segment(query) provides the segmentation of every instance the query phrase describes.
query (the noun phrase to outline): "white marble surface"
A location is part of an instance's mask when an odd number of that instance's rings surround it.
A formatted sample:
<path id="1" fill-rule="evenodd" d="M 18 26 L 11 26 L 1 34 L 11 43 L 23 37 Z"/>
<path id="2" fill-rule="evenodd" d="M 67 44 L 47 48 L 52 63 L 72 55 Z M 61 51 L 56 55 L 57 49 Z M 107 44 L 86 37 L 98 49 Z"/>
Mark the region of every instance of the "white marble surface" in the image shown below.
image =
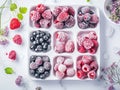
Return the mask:
<path id="1" fill-rule="evenodd" d="M 26 59 L 27 53 L 27 34 L 28 36 L 27 32 L 29 31 L 28 22 L 28 14 L 25 16 L 24 27 L 22 30 L 16 31 L 10 31 L 10 36 L 9 34 L 10 42 L 8 46 L 0 46 L 0 90 L 26 90 L 25 88 L 16 86 L 14 82 L 16 77 L 21 74 L 24 78 L 24 80 L 27 85 L 27 90 L 35 90 L 36 85 L 37 86 L 41 86 L 42 88 L 42 90 L 78 90 L 107 90 L 107 88 L 105 88 L 105 84 L 101 81 L 97 80 L 89 81 L 62 81 L 62 83 L 65 88 L 61 87 L 59 81 L 38 81 L 38 82 L 30 80 L 28 77 L 27 70 L 27 57 Z M 120 60 L 118 59 L 120 58 L 119 56 L 115 54 L 115 50 L 117 50 L 120 48 L 120 44 L 119 40 L 120 36 L 120 32 L 119 27 L 117 27 L 108 22 L 104 16 L 103 11 L 104 0 L 91 0 L 91 4 L 99 8 L 100 9 L 101 33 L 101 66 L 105 66 L 110 64 L 114 61 Z M 41 2 L 51 4 L 49 3 L 54 3 L 54 0 L 13 0 L 20 4 L 21 5 L 26 6 L 29 8 L 33 5 L 35 5 Z M 22 35 L 24 44 L 22 46 L 18 46 L 13 43 L 11 39 L 14 34 L 18 33 Z M 10 61 L 5 54 L 11 50 L 11 49 L 15 49 L 17 52 L 18 56 L 18 60 L 14 62 Z M 61 3 L 65 3 L 63 4 L 69 3 L 70 5 L 75 4 L 80 4 L 80 5 L 84 3 L 85 5 L 85 0 L 58 0 L 60 4 Z M 4 68 L 8 66 L 13 67 L 15 74 L 11 75 L 6 75 L 4 72 Z M 106 34 L 106 32 L 110 31 L 111 27 L 115 29 L 114 32 L 114 34 L 110 37 L 109 38 Z M 7 15 L 5 13 L 3 17 L 4 19 L 5 20 L 6 20 L 5 17 L 9 16 L 9 12 L 6 11 Z M 1 5 L 4 0 L 1 0 L 0 3 Z M 119 86 L 116 90 L 120 90 Z M 105 55 L 106 57 L 105 59 L 103 58 Z M 106 54 L 107 55 L 109 56 L 107 58 Z"/>

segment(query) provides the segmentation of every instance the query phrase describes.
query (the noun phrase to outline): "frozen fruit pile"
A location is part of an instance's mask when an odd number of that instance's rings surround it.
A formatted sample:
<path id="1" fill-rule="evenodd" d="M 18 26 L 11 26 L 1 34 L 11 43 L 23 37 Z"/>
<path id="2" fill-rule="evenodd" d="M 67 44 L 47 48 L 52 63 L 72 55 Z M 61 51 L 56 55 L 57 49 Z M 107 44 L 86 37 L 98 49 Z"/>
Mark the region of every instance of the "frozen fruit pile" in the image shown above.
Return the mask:
<path id="1" fill-rule="evenodd" d="M 32 55 L 30 58 L 29 71 L 30 75 L 31 75 L 36 78 L 44 79 L 48 77 L 50 75 L 51 65 L 50 60 L 48 56 L 38 56 Z"/>
<path id="2" fill-rule="evenodd" d="M 82 56 L 78 57 L 77 64 L 76 62 L 77 66 L 77 77 L 80 79 L 90 78 L 91 79 L 95 79 L 97 76 L 98 65 L 95 57 L 93 56 L 83 55 L 85 56 Z"/>
<path id="3" fill-rule="evenodd" d="M 73 52 L 75 47 L 74 44 L 73 40 L 71 40 L 70 33 L 69 32 L 59 31 L 55 33 L 54 37 L 55 41 L 54 50 L 59 53 L 65 53 L 63 52 L 72 53 Z"/>
<path id="4" fill-rule="evenodd" d="M 96 33 L 93 31 L 86 32 L 88 31 L 84 32 L 80 32 L 78 35 L 77 40 L 78 51 L 81 53 L 85 53 L 88 52 L 92 54 L 95 54 L 98 48 L 98 44 L 97 37 Z"/>
<path id="5" fill-rule="evenodd" d="M 97 15 L 96 16 L 94 9 L 90 8 L 92 7 L 86 6 L 82 6 L 84 7 L 80 7 L 78 10 L 78 15 L 77 16 L 78 26 L 82 29 L 91 28 L 95 28 L 97 25 L 99 21 L 99 19 Z"/>
<path id="6" fill-rule="evenodd" d="M 30 19 L 34 25 L 35 27 L 40 28 L 49 28 L 51 26 L 52 20 L 52 13 L 50 9 L 46 6 L 42 4 L 37 5 L 34 9 L 33 7 L 33 10 L 31 10 L 30 15 Z"/>
<path id="7" fill-rule="evenodd" d="M 54 11 L 53 9 L 53 15 L 54 19 L 53 23 L 54 21 L 55 26 L 57 29 L 70 28 L 74 26 L 75 24 L 75 18 L 74 20 L 75 13 L 74 9 L 70 6 L 57 6 L 59 7 L 55 7 Z"/>
<path id="8" fill-rule="evenodd" d="M 73 77 L 75 75 L 75 71 L 73 67 L 73 61 L 70 57 L 58 56 L 54 59 L 55 64 L 54 62 L 54 73 L 57 78 L 62 79 L 66 77 Z"/>
<path id="9" fill-rule="evenodd" d="M 30 48 L 32 51 L 39 52 L 46 52 L 50 50 L 51 48 L 51 37 L 50 33 L 38 30 L 37 31 L 33 31 L 31 34 L 30 39 Z"/>

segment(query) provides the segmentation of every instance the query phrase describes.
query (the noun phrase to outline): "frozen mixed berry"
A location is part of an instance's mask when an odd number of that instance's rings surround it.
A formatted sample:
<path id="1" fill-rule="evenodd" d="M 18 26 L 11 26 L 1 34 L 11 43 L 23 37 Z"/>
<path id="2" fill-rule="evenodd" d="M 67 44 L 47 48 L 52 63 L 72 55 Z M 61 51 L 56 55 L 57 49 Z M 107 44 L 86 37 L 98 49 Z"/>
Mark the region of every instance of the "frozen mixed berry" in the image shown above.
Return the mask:
<path id="1" fill-rule="evenodd" d="M 75 43 L 71 40 L 68 40 L 65 45 L 65 51 L 69 53 L 69 52 L 73 52 L 75 47 L 74 44 Z"/>
<path id="2" fill-rule="evenodd" d="M 16 18 L 12 18 L 10 22 L 10 28 L 11 30 L 15 30 L 19 28 L 20 28 L 21 24 L 21 22 Z"/>
<path id="3" fill-rule="evenodd" d="M 97 75 L 95 71 L 93 70 L 89 72 L 88 73 L 88 77 L 91 79 L 96 79 Z"/>
<path id="4" fill-rule="evenodd" d="M 30 24 L 38 28 L 49 28 L 50 27 L 52 23 L 51 24 L 52 20 L 52 13 L 50 9 L 46 6 L 42 4 L 38 4 L 34 9 L 30 11 L 30 20 L 33 21 L 29 23 L 32 23 Z"/>
<path id="5" fill-rule="evenodd" d="M 57 6 L 59 7 L 55 7 L 55 9 L 53 11 L 53 15 L 54 19 L 53 20 L 55 21 L 53 21 L 55 25 L 56 28 L 59 29 L 70 28 L 74 26 L 75 25 L 75 21 L 74 16 L 75 16 L 75 12 L 73 8 L 69 6 Z"/>
<path id="6" fill-rule="evenodd" d="M 50 57 L 46 56 L 38 56 L 32 55 L 30 58 L 29 71 L 30 75 L 36 78 L 44 79 L 48 77 L 49 77 L 51 69 L 51 65 L 49 60 L 45 61 L 46 60 L 42 60 L 46 58 L 46 59 Z M 32 59 L 32 60 L 31 61 L 31 59 Z"/>
<path id="7" fill-rule="evenodd" d="M 8 58 L 12 60 L 16 60 L 16 51 L 15 50 L 11 50 L 9 53 Z"/>
<path id="8" fill-rule="evenodd" d="M 15 84 L 19 86 L 22 84 L 22 79 L 23 77 L 22 76 L 18 76 L 15 81 Z"/>
<path id="9" fill-rule="evenodd" d="M 32 51 L 39 52 L 46 52 L 50 50 L 51 48 L 51 37 L 50 33 L 38 30 L 39 31 L 35 31 L 31 33 L 30 38 L 30 48 Z"/>
<path id="10" fill-rule="evenodd" d="M 68 68 L 66 72 L 67 74 L 67 76 L 72 77 L 75 75 L 75 70 L 72 68 Z"/>
<path id="11" fill-rule="evenodd" d="M 87 77 L 86 73 L 81 70 L 78 70 L 77 73 L 77 77 L 80 79 L 85 79 Z"/>
<path id="12" fill-rule="evenodd" d="M 77 39 L 78 50 L 80 53 L 84 53 L 88 52 L 92 54 L 95 54 L 97 51 L 99 45 L 97 40 L 97 36 L 95 32 L 93 31 L 89 31 L 87 32 L 80 32 L 78 35 L 78 39 L 77 37 L 78 41 Z"/>
<path id="13" fill-rule="evenodd" d="M 13 38 L 14 43 L 18 44 L 19 45 L 23 44 L 22 43 L 22 39 L 21 35 L 16 34 Z"/>
<path id="14" fill-rule="evenodd" d="M 78 10 L 77 20 L 79 28 L 84 29 L 91 28 L 95 28 L 97 25 L 99 21 L 99 19 L 97 15 L 96 14 L 95 9 L 92 8 L 94 7 L 86 6 L 82 6 L 84 7 L 80 7 Z"/>

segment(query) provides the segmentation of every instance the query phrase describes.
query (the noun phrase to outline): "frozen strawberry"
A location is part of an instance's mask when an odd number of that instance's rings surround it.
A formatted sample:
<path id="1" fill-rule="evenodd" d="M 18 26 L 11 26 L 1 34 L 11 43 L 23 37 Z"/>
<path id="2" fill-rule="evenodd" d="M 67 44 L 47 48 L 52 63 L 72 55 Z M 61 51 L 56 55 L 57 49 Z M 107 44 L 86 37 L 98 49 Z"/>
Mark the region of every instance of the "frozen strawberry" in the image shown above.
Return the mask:
<path id="1" fill-rule="evenodd" d="M 64 64 L 60 64 L 58 67 L 58 71 L 63 72 L 65 72 L 67 68 Z"/>
<path id="2" fill-rule="evenodd" d="M 68 58 L 64 61 L 64 65 L 68 66 L 72 66 L 73 64 L 73 60 L 69 58 Z"/>
<path id="3" fill-rule="evenodd" d="M 48 28 L 52 25 L 51 24 L 50 20 L 45 19 L 41 19 L 40 22 L 39 22 L 41 27 L 44 28 Z"/>
<path id="4" fill-rule="evenodd" d="M 49 19 L 48 20 L 52 19 L 52 14 L 50 9 L 47 10 L 46 10 L 42 13 L 42 17 L 45 19 Z"/>
<path id="5" fill-rule="evenodd" d="M 62 79 L 64 78 L 65 74 L 65 73 L 57 71 L 55 75 L 56 75 L 57 78 Z"/>
<path id="6" fill-rule="evenodd" d="M 79 46 L 81 47 L 78 47 L 78 51 L 81 53 L 85 53 L 86 51 L 86 50 L 83 46 Z"/>
<path id="7" fill-rule="evenodd" d="M 12 18 L 12 20 L 10 22 L 10 29 L 13 30 L 20 28 L 21 24 L 21 22 L 16 18 Z"/>
<path id="8" fill-rule="evenodd" d="M 55 22 L 55 27 L 58 29 L 63 29 L 64 25 L 62 22 L 57 22 L 56 24 Z"/>
<path id="9" fill-rule="evenodd" d="M 90 23 L 97 24 L 99 21 L 99 19 L 97 15 L 96 14 L 92 14 L 94 15 L 91 15 Z"/>
<path id="10" fill-rule="evenodd" d="M 82 71 L 87 72 L 89 72 L 91 68 L 90 67 L 88 64 L 84 64 L 82 67 Z"/>
<path id="11" fill-rule="evenodd" d="M 90 65 L 91 70 L 92 70 L 96 71 L 98 68 L 98 66 L 97 61 L 93 61 Z"/>
<path id="12" fill-rule="evenodd" d="M 41 17 L 40 13 L 37 11 L 34 10 L 30 12 L 30 17 L 31 21 L 36 21 L 40 19 Z"/>
<path id="13" fill-rule="evenodd" d="M 39 13 L 43 13 L 45 11 L 47 7 L 46 6 L 42 4 L 38 4 L 36 8 L 36 9 Z"/>
<path id="14" fill-rule="evenodd" d="M 16 52 L 17 51 L 13 50 L 9 52 L 9 54 L 8 58 L 12 60 L 16 60 Z"/>
<path id="15" fill-rule="evenodd" d="M 55 47 L 55 51 L 59 53 L 63 53 L 65 50 L 65 44 L 63 43 L 58 43 L 60 44 L 56 44 Z"/>
<path id="16" fill-rule="evenodd" d="M 57 64 L 59 63 L 55 64 L 54 68 L 55 72 L 59 70 L 58 69 L 59 64 Z"/>
<path id="17" fill-rule="evenodd" d="M 68 68 L 66 72 L 67 76 L 69 77 L 73 77 L 75 74 L 75 70 L 72 68 Z"/>
<path id="18" fill-rule="evenodd" d="M 85 79 L 87 77 L 86 73 L 81 70 L 78 70 L 77 73 L 77 77 L 80 79 Z"/>
<path id="19" fill-rule="evenodd" d="M 75 21 L 74 17 L 70 15 L 68 20 L 66 20 L 65 25 L 67 28 L 70 28 L 74 26 L 75 25 Z"/>
<path id="20" fill-rule="evenodd" d="M 81 60 L 77 60 L 77 69 L 82 69 L 82 67 L 84 64 L 85 63 Z"/>
<path id="21" fill-rule="evenodd" d="M 67 7 L 69 8 L 68 11 L 69 15 L 75 16 L 73 15 L 75 15 L 75 11 L 71 6 Z"/>
<path id="22" fill-rule="evenodd" d="M 69 53 L 72 52 L 73 52 L 75 47 L 74 46 L 74 42 L 72 40 L 68 40 L 65 45 L 65 51 Z"/>
<path id="23" fill-rule="evenodd" d="M 93 31 L 91 31 L 88 35 L 89 39 L 93 39 L 97 40 L 97 36 L 95 32 Z"/>
<path id="24" fill-rule="evenodd" d="M 66 42 L 68 39 L 68 34 L 66 32 L 62 32 L 62 30 L 60 33 L 60 31 L 55 34 L 57 40 L 61 42 Z"/>
<path id="25" fill-rule="evenodd" d="M 56 58 L 56 62 L 59 64 L 64 64 L 62 63 L 66 60 L 65 59 L 63 56 L 59 56 Z"/>
<path id="26" fill-rule="evenodd" d="M 69 14 L 66 12 L 62 12 L 58 15 L 57 20 L 61 22 L 65 21 L 69 18 Z"/>
<path id="27" fill-rule="evenodd" d="M 89 72 L 88 72 L 87 76 L 91 79 L 95 79 L 97 76 L 95 71 L 93 70 Z"/>
<path id="28" fill-rule="evenodd" d="M 14 43 L 18 44 L 19 45 L 23 44 L 22 43 L 22 39 L 21 35 L 18 35 L 18 34 L 14 36 L 13 39 Z"/>
<path id="29" fill-rule="evenodd" d="M 93 41 L 90 39 L 85 39 L 83 42 L 83 44 L 84 48 L 88 50 L 89 49 L 91 49 L 94 45 Z"/>

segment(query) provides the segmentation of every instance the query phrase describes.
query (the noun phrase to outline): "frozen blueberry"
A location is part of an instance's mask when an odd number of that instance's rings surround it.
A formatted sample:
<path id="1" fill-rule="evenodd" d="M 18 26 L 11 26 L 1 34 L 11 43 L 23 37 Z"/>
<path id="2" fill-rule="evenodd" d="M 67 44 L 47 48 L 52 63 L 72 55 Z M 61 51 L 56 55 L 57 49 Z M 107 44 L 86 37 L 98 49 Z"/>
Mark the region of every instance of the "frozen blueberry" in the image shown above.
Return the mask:
<path id="1" fill-rule="evenodd" d="M 32 34 L 34 36 L 38 35 L 37 34 L 35 30 Z"/>
<path id="2" fill-rule="evenodd" d="M 35 41 L 35 40 L 34 36 L 31 36 L 30 39 L 31 42 Z"/>
<path id="3" fill-rule="evenodd" d="M 38 78 L 40 78 L 40 75 L 37 73 L 35 73 L 35 77 Z"/>
<path id="4" fill-rule="evenodd" d="M 31 44 L 30 49 L 34 51 L 35 47 L 36 46 L 32 45 Z"/>
<path id="5" fill-rule="evenodd" d="M 46 77 L 46 75 L 44 74 L 40 74 L 40 78 L 43 79 L 47 78 Z"/>
<path id="6" fill-rule="evenodd" d="M 43 38 L 46 42 L 49 38 L 47 35 L 44 35 Z"/>
<path id="7" fill-rule="evenodd" d="M 42 46 L 40 45 L 38 45 L 36 49 L 37 49 L 38 52 L 42 51 Z"/>
<path id="8" fill-rule="evenodd" d="M 46 70 L 50 70 L 51 69 L 51 65 L 50 62 L 44 62 L 44 67 Z"/>
<path id="9" fill-rule="evenodd" d="M 50 74 L 50 72 L 49 71 L 45 71 L 44 73 L 47 78 Z"/>
<path id="10" fill-rule="evenodd" d="M 35 54 L 34 56 L 33 54 L 30 58 L 30 62 L 35 62 L 36 58 Z"/>
<path id="11" fill-rule="evenodd" d="M 30 70 L 30 73 L 33 77 L 35 74 L 35 70 Z"/>
<path id="12" fill-rule="evenodd" d="M 41 43 L 44 41 L 43 38 L 40 38 L 39 41 Z"/>
<path id="13" fill-rule="evenodd" d="M 38 69 L 39 74 L 40 73 L 44 73 L 45 70 L 44 67 L 40 66 Z"/>

